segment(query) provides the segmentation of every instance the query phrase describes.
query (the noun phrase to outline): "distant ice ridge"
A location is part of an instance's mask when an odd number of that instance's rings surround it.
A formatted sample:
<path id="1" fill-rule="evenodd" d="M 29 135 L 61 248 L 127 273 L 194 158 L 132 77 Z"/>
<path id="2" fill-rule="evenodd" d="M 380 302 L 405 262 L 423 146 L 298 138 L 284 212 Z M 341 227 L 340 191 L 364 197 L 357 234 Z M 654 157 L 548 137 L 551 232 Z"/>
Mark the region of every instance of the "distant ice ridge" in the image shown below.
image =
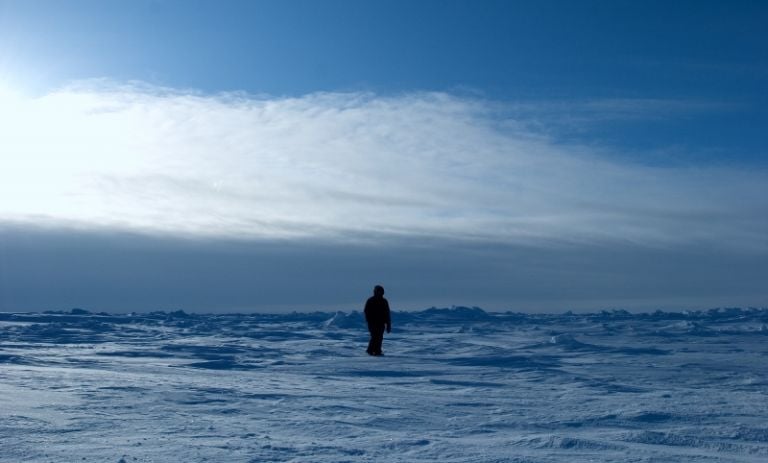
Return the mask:
<path id="1" fill-rule="evenodd" d="M 495 315 L 511 315 L 523 317 L 567 317 L 581 319 L 592 319 L 607 318 L 612 319 L 629 318 L 652 319 L 677 319 L 726 318 L 751 317 L 762 314 L 768 318 L 768 308 L 715 308 L 704 310 L 695 310 L 638 312 L 634 313 L 621 309 L 602 310 L 595 312 L 587 312 L 575 313 L 569 309 L 561 314 L 553 313 L 540 314 L 534 313 L 506 311 L 500 312 L 488 312 L 479 307 L 453 306 L 444 308 L 433 307 L 418 311 L 398 311 L 398 313 L 420 316 L 429 315 L 440 317 L 471 319 L 483 319 Z M 33 313 L 37 315 L 98 315 L 102 316 L 121 315 L 186 318 L 198 315 L 217 315 L 209 313 L 196 314 L 177 309 L 171 311 L 159 310 L 143 312 L 133 312 L 126 314 L 119 314 L 103 312 L 95 312 L 81 308 L 73 308 L 66 310 L 50 310 L 42 312 Z M 260 314 L 269 317 L 296 317 L 317 316 L 330 312 L 310 312 L 270 313 Z M 223 315 L 259 315 L 250 313 L 229 313 Z M 9 314 L 14 313 L 21 314 L 30 312 L 0 312 L 0 314 Z M 345 313 L 343 310 L 329 313 Z"/>
<path id="2" fill-rule="evenodd" d="M 648 329 L 648 335 L 670 338 L 691 336 L 702 337 L 714 337 L 731 334 L 768 335 L 768 309 L 746 308 L 713 309 L 704 311 L 633 313 L 620 310 L 581 314 L 569 312 L 563 314 L 489 313 L 477 307 L 454 307 L 450 308 L 434 308 L 413 312 L 392 312 L 395 330 L 412 327 L 444 329 L 448 332 L 480 335 L 525 326 L 543 330 L 554 325 L 602 324 L 602 331 L 619 333 L 625 329 L 636 330 L 637 335 Z M 365 330 L 364 316 L 359 311 L 330 313 L 324 312 L 277 314 L 206 314 L 188 313 L 181 310 L 123 314 L 94 313 L 77 308 L 65 311 L 49 311 L 41 313 L 0 313 L 0 336 L 4 335 L 43 342 L 68 343 L 94 341 L 111 334 L 120 337 L 125 331 L 117 328 L 136 324 L 183 327 L 190 332 L 214 332 L 231 323 L 272 323 L 283 322 L 308 323 L 327 330 Z M 548 343 L 572 349 L 597 348 L 581 336 L 576 336 L 570 330 L 563 332 L 553 331 L 546 339 Z"/>

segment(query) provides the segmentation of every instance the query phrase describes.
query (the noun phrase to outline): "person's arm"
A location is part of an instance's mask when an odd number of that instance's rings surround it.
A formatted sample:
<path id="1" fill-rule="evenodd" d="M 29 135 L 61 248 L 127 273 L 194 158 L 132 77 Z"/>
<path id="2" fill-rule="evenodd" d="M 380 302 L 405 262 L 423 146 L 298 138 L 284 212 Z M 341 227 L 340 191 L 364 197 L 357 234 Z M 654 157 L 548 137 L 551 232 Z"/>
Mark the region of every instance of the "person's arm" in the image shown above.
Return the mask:
<path id="1" fill-rule="evenodd" d="M 365 306 L 364 311 L 365 318 L 367 323 L 370 323 L 371 311 L 371 302 L 370 297 L 366 302 Z"/>
<path id="2" fill-rule="evenodd" d="M 387 333 L 391 333 L 391 321 L 390 308 L 387 300 L 386 299 L 384 300 L 385 304 L 386 324 L 386 329 Z"/>

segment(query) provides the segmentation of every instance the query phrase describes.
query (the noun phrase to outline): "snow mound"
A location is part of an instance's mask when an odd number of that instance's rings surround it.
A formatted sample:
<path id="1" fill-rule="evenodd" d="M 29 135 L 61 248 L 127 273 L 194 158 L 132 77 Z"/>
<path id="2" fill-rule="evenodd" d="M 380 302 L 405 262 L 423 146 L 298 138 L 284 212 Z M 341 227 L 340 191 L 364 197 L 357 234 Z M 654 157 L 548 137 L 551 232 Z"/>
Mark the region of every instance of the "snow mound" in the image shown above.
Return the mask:
<path id="1" fill-rule="evenodd" d="M 577 340 L 572 334 L 568 333 L 562 333 L 550 337 L 549 343 L 555 345 L 568 349 L 586 349 L 598 347 L 590 344 L 583 343 Z"/>
<path id="2" fill-rule="evenodd" d="M 599 450 L 621 450 L 627 446 L 603 442 L 596 440 L 571 437 L 553 436 L 547 437 L 537 437 L 525 440 L 525 445 L 540 449 L 557 449 L 580 450 L 588 450 L 592 451 Z"/>
<path id="3" fill-rule="evenodd" d="M 550 344 L 571 345 L 584 345 L 576 340 L 573 335 L 566 333 L 555 335 L 550 338 Z"/>
<path id="4" fill-rule="evenodd" d="M 365 326 L 365 322 L 364 318 L 360 312 L 354 311 L 348 314 L 339 310 L 330 318 L 321 324 L 326 328 L 336 328 L 347 329 L 354 328 L 363 329 Z"/>
<path id="5" fill-rule="evenodd" d="M 635 433 L 630 433 L 623 439 L 628 442 L 660 446 L 666 446 L 691 448 L 711 450 L 720 453 L 735 453 L 739 454 L 765 457 L 768 456 L 768 447 L 758 444 L 753 444 L 741 442 L 735 442 L 713 438 L 703 438 L 698 435 L 670 432 L 648 430 Z"/>

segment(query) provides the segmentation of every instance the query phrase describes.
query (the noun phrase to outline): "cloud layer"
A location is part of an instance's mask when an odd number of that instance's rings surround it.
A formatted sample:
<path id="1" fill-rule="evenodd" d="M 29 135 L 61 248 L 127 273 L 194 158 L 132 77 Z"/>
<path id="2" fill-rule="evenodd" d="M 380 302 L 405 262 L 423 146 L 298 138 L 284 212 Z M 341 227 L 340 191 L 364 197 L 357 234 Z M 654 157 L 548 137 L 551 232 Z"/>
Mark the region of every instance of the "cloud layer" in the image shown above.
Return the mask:
<path id="1" fill-rule="evenodd" d="M 180 309 L 206 312 L 267 311 L 361 310 L 374 284 L 383 284 L 395 309 L 423 309 L 431 306 L 476 305 L 491 310 L 541 311 L 594 310 L 617 307 L 638 310 L 763 306 L 768 305 L 768 260 L 765 255 L 728 252 L 705 247 L 672 250 L 634 246 L 579 246 L 547 248 L 431 239 L 427 244 L 392 240 L 372 245 L 362 243 L 271 240 L 190 240 L 107 231 L 50 230 L 8 226 L 0 228 L 0 311 L 67 309 L 74 307 L 121 312 Z"/>
<path id="2" fill-rule="evenodd" d="M 185 236 L 273 239 L 295 238 L 375 240 L 390 237 L 428 237 L 536 245 L 626 243 L 657 247 L 692 243 L 764 251 L 768 250 L 767 173 L 723 166 L 691 167 L 653 167 L 617 161 L 611 154 L 594 148 L 558 144 L 496 103 L 438 93 L 415 93 L 387 97 L 363 93 L 327 93 L 285 98 L 230 94 L 209 95 L 143 86 L 87 83 L 33 98 L 7 97 L 0 107 L 0 198 L 0 222 L 110 229 Z"/>

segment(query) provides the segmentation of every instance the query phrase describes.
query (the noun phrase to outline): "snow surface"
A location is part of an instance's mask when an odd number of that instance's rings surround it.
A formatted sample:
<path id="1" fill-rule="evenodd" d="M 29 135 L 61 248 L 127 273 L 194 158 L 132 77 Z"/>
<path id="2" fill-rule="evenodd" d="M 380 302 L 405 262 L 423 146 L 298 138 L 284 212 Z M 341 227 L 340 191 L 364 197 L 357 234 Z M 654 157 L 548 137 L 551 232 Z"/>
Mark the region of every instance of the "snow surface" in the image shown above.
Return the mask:
<path id="1" fill-rule="evenodd" d="M 434 462 L 768 462 L 768 309 L 734 309 L 687 313 L 630 314 L 622 311 L 559 315 L 489 314 L 477 309 L 457 308 L 393 314 L 394 332 L 385 338 L 385 357 L 366 356 L 367 335 L 360 312 L 275 315 L 192 315 L 182 312 L 121 315 L 93 314 L 80 310 L 58 313 L 0 314 L 0 462 L 8 462 L 352 462 L 371 461 Z"/>

